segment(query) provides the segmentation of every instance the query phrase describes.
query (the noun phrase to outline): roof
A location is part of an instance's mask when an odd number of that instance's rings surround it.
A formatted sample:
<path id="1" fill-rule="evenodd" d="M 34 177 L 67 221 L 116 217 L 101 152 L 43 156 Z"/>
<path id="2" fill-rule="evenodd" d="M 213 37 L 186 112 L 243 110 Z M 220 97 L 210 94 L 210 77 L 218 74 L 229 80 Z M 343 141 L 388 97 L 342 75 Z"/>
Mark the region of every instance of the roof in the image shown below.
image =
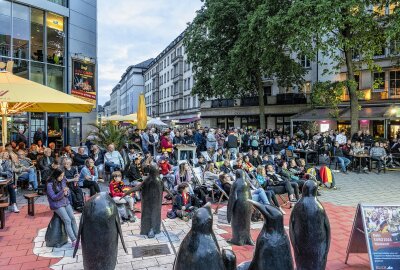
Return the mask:
<path id="1" fill-rule="evenodd" d="M 147 69 L 152 61 L 154 60 L 154 58 L 150 58 L 150 59 L 144 61 L 140 63 L 134 65 L 131 67 L 138 68 Z"/>

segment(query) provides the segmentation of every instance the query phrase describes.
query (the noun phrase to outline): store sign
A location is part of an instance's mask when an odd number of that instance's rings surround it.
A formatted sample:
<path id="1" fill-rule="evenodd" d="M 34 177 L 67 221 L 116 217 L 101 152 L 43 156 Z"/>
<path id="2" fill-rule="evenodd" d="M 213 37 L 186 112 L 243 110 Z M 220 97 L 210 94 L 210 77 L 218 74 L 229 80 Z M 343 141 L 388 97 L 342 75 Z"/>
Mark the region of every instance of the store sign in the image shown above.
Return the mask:
<path id="1" fill-rule="evenodd" d="M 375 270 L 382 269 L 388 270 L 400 269 L 400 205 L 373 205 L 359 204 L 357 210 L 353 225 L 353 229 L 351 234 L 347 251 L 346 264 L 350 253 L 363 253 L 368 252 L 370 260 L 371 269 Z"/>
<path id="2" fill-rule="evenodd" d="M 73 75 L 73 83 L 71 93 L 74 96 L 85 100 L 91 103 L 96 107 L 96 100 L 95 77 L 95 65 L 91 63 L 88 63 L 77 60 L 73 60 L 72 63 Z"/>

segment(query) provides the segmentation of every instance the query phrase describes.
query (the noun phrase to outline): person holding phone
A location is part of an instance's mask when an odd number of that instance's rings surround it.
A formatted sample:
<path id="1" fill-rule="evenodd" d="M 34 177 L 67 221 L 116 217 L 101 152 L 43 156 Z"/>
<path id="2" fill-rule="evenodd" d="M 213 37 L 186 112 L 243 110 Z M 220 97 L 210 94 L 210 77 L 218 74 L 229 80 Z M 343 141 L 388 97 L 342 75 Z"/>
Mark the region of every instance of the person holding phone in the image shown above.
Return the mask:
<path id="1" fill-rule="evenodd" d="M 79 181 L 79 176 L 78 169 L 76 166 L 72 166 L 72 159 L 67 157 L 63 159 L 62 170 L 64 173 L 67 180 L 67 186 L 69 187 L 70 191 L 70 196 L 69 198 L 73 208 L 77 211 L 81 212 L 83 209 L 84 201 L 84 197 L 82 189 L 80 188 L 78 183 Z"/>
<path id="2" fill-rule="evenodd" d="M 47 196 L 50 208 L 52 210 L 60 217 L 63 222 L 68 236 L 72 242 L 72 247 L 75 248 L 77 238 L 78 230 L 72 207 L 71 206 L 68 197 L 70 194 L 70 190 L 67 186 L 67 181 L 63 171 L 59 169 L 55 169 L 52 173 L 49 179 L 47 186 Z"/>

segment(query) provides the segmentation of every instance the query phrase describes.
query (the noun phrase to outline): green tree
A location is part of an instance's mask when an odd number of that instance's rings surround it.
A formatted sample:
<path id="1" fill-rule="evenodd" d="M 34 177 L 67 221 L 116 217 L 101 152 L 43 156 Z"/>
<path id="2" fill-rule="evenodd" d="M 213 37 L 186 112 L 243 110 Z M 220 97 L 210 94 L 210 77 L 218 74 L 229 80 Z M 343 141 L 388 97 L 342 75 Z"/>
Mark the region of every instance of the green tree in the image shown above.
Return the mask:
<path id="1" fill-rule="evenodd" d="M 287 7 L 291 2 L 287 0 L 269 0 L 265 1 L 257 0 L 205 0 L 203 7 L 198 11 L 197 15 L 186 31 L 184 41 L 189 60 L 193 65 L 196 82 L 192 90 L 192 94 L 197 94 L 201 101 L 211 97 L 224 98 L 238 98 L 248 96 L 258 96 L 259 104 L 260 127 L 265 128 L 264 78 L 277 78 L 280 85 L 287 87 L 297 84 L 301 84 L 304 70 L 287 52 L 287 32 L 277 27 L 278 20 L 268 20 Z"/>
<path id="2" fill-rule="evenodd" d="M 287 26 L 287 31 L 292 34 L 287 44 L 291 52 L 303 54 L 316 61 L 318 52 L 320 57 L 319 62 L 326 65 L 325 72 L 337 74 L 341 67 L 345 67 L 346 79 L 340 84 L 334 83 L 318 84 L 315 90 L 319 92 L 314 95 L 320 101 L 332 101 L 338 103 L 338 96 L 343 93 L 336 88 L 340 86 L 349 93 L 350 100 L 351 122 L 351 132 L 355 133 L 359 126 L 359 100 L 360 96 L 355 77 L 356 72 L 363 70 L 380 70 L 379 66 L 375 65 L 374 55 L 379 54 L 387 45 L 389 37 L 396 37 L 399 33 L 398 11 L 388 17 L 381 14 L 387 5 L 399 1 L 365 0 L 304 0 L 300 1 L 292 1 L 290 7 L 283 13 L 278 14 L 275 18 L 283 25 Z M 323 98 L 323 94 L 328 96 Z M 332 95 L 336 97 L 328 97 Z"/>

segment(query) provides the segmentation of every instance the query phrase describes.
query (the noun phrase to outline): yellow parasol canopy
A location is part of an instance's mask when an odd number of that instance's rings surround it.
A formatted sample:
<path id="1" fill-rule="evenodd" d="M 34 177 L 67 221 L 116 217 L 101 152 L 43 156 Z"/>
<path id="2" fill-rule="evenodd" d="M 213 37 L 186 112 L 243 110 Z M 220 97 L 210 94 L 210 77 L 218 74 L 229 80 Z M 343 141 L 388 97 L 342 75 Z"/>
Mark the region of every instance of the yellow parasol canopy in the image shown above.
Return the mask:
<path id="1" fill-rule="evenodd" d="M 83 100 L 32 81 L 19 77 L 7 71 L 0 71 L 0 115 L 2 115 L 2 126 L 3 130 L 2 134 L 3 144 L 7 141 L 7 132 L 3 132 L 7 129 L 6 116 L 23 112 L 88 112 L 92 111 L 93 105 Z"/>
<path id="2" fill-rule="evenodd" d="M 147 114 L 145 100 L 144 93 L 140 94 L 139 99 L 137 115 L 137 126 L 138 128 L 143 130 L 144 129 L 147 127 Z"/>
<path id="3" fill-rule="evenodd" d="M 125 122 L 129 122 L 135 124 L 136 124 L 138 120 L 137 113 L 132 113 L 134 114 L 124 115 L 125 116 L 119 115 L 114 115 L 107 117 L 102 120 L 106 121 L 114 121 Z M 153 118 L 147 117 L 148 120 L 150 120 Z"/>

